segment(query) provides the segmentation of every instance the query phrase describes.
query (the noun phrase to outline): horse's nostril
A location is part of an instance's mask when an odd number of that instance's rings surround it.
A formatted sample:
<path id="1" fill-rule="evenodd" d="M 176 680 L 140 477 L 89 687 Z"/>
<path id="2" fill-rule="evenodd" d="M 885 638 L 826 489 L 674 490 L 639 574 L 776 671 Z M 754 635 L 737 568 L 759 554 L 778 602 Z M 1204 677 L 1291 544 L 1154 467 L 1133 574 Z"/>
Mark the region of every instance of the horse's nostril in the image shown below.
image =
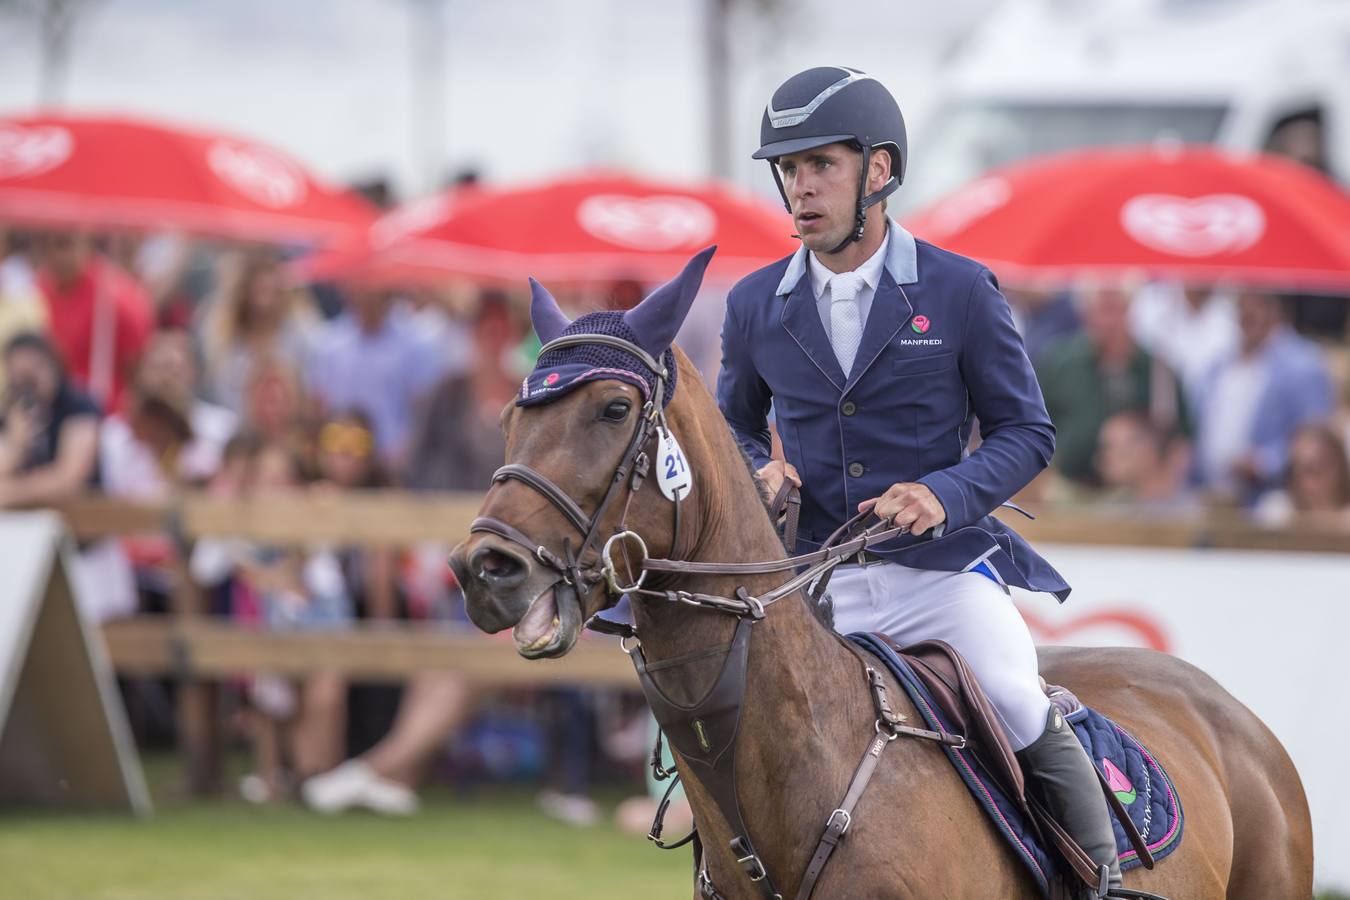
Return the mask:
<path id="1" fill-rule="evenodd" d="M 524 577 L 526 567 L 515 557 L 491 548 L 482 547 L 471 556 L 470 565 L 472 574 L 483 581 L 499 583 Z"/>

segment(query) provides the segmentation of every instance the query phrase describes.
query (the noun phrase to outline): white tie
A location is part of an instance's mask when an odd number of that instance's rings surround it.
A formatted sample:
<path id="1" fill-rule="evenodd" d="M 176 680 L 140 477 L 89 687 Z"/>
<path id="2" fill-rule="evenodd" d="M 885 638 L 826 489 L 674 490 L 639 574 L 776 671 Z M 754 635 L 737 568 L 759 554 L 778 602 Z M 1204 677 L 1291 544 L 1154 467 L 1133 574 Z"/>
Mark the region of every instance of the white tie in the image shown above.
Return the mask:
<path id="1" fill-rule="evenodd" d="M 857 352 L 863 329 L 857 296 L 865 284 L 864 279 L 855 271 L 834 274 L 829 281 L 831 297 L 830 319 L 831 323 L 831 340 L 835 354 L 846 377 L 850 374 Z"/>

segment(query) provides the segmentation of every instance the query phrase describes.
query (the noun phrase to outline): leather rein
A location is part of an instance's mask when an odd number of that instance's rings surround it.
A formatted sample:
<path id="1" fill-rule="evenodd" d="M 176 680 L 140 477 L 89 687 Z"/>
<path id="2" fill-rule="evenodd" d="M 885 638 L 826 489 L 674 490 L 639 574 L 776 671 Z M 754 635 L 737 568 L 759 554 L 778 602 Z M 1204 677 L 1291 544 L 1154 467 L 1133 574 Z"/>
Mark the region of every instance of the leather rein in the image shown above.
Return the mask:
<path id="1" fill-rule="evenodd" d="M 647 444 L 668 429 L 661 403 L 669 374 L 662 363 L 634 343 L 610 335 L 580 334 L 559 337 L 545 344 L 539 353 L 588 344 L 602 344 L 634 355 L 656 375 L 656 384 L 641 410 L 636 429 L 595 512 L 589 516 L 565 490 L 526 464 L 505 464 L 493 474 L 493 484 L 516 479 L 547 499 L 582 537 L 576 548 L 564 537 L 561 553 L 546 548 L 512 525 L 483 515 L 471 522 L 470 532 L 489 532 L 526 548 L 540 564 L 558 573 L 555 589 L 572 593 L 578 605 L 595 586 L 603 583 L 611 598 L 626 594 L 688 605 L 735 616 L 738 621 L 731 644 L 653 663 L 646 661 L 634 626 L 592 616 L 585 627 L 621 638 L 622 649 L 632 658 L 644 693 L 662 731 L 711 794 L 731 832 L 730 849 L 744 873 L 765 900 L 783 900 L 752 843 L 741 814 L 735 786 L 736 741 L 746 688 L 749 642 L 752 625 L 764 619 L 768 606 L 816 581 L 812 594 L 819 597 L 835 567 L 873 546 L 908 532 L 883 520 L 863 530 L 864 514 L 849 520 L 815 552 L 772 561 L 744 563 L 709 563 L 649 557 L 642 537 L 624 526 L 630 504 L 651 470 Z M 797 900 L 810 898 L 822 870 L 851 825 L 853 808 L 864 792 L 886 746 L 902 734 L 964 747 L 964 737 L 904 725 L 905 717 L 891 709 L 883 676 L 862 662 L 876 715 L 875 730 L 840 806 L 832 811 L 796 894 Z M 739 586 L 732 597 L 643 587 L 649 573 L 735 575 L 768 574 L 799 570 L 776 588 L 755 597 Z M 717 654 L 725 654 L 722 668 L 710 691 L 693 707 L 673 703 L 652 679 L 652 672 L 679 667 Z M 661 837 L 664 814 L 679 776 L 660 766 L 660 736 L 653 754 L 653 770 L 659 779 L 675 778 L 660 805 L 648 839 L 664 850 L 694 842 L 697 888 L 705 900 L 725 900 L 710 879 L 696 829 L 679 841 L 665 844 Z M 600 545 L 603 518 L 626 487 L 628 495 L 616 530 Z M 682 496 L 674 491 L 672 557 L 679 545 Z M 795 532 L 795 499 L 785 487 L 773 506 L 788 505 L 788 532 Z M 643 554 L 635 579 L 627 549 L 634 542 Z M 613 554 L 618 546 L 630 584 L 623 584 Z"/>

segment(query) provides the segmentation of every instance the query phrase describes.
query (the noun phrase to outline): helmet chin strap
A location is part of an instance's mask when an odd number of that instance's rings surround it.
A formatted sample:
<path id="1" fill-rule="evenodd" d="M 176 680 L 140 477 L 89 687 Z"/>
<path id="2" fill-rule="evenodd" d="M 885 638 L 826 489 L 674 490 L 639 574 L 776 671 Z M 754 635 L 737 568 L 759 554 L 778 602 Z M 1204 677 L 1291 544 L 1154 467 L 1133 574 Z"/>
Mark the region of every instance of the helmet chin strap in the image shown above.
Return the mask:
<path id="1" fill-rule="evenodd" d="M 879 190 L 871 194 L 865 194 L 868 168 L 873 148 L 868 145 L 863 148 L 863 159 L 858 188 L 854 228 L 842 241 L 827 253 L 831 255 L 841 252 L 851 243 L 861 241 L 864 233 L 867 209 L 879 202 L 897 189 L 899 185 L 899 179 L 893 175 Z"/>

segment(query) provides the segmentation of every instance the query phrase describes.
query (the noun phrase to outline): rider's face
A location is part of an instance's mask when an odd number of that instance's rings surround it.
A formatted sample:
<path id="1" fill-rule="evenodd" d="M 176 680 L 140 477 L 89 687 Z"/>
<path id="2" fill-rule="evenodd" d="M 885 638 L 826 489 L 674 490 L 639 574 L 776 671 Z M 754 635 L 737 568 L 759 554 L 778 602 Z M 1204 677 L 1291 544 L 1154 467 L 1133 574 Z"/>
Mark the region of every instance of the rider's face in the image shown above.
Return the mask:
<path id="1" fill-rule="evenodd" d="M 820 253 L 828 252 L 843 241 L 854 228 L 860 168 L 862 164 L 862 154 L 841 142 L 778 158 L 778 167 L 797 231 L 807 249 Z"/>

